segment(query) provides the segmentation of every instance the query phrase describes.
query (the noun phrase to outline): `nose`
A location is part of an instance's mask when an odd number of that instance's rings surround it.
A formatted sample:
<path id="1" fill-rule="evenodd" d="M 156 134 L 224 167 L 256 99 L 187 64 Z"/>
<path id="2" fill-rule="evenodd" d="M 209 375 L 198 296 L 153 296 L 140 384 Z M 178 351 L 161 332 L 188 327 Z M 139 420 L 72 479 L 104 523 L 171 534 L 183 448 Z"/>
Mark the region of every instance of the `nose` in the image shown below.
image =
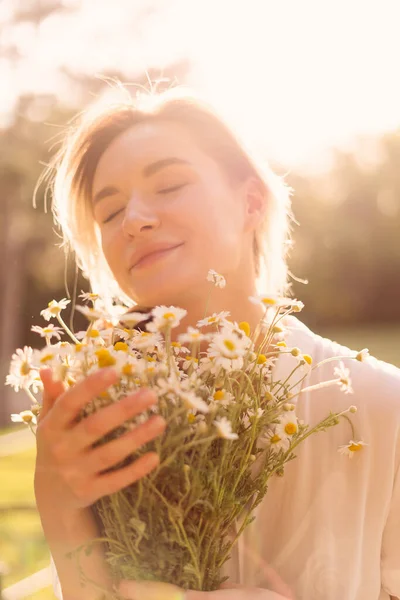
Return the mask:
<path id="1" fill-rule="evenodd" d="M 137 195 L 133 195 L 130 199 L 126 208 L 122 226 L 123 234 L 129 238 L 137 236 L 149 230 L 150 231 L 158 228 L 160 223 L 159 217 L 154 210 L 149 207 L 150 206 L 139 199 Z"/>

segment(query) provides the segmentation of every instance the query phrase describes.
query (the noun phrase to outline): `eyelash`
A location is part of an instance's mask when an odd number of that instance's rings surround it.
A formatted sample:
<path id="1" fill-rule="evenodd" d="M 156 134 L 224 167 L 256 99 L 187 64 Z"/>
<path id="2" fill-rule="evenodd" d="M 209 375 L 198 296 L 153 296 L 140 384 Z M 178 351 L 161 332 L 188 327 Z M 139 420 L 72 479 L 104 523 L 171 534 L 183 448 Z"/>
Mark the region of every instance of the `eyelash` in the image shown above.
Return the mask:
<path id="1" fill-rule="evenodd" d="M 171 193 L 178 190 L 178 189 L 182 188 L 187 184 L 179 184 L 179 185 L 168 188 L 166 188 L 157 192 L 159 194 L 166 194 Z M 124 209 L 121 209 L 111 214 L 107 219 L 103 221 L 103 224 L 107 224 L 109 222 L 123 210 Z"/>

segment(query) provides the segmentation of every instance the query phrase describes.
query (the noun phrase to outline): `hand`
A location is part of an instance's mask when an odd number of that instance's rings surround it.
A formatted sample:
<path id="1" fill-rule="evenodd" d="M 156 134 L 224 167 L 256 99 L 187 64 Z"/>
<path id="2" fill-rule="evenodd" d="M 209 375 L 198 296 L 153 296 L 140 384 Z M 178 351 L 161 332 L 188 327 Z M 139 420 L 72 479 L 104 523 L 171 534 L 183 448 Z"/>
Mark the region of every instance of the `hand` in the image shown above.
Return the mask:
<path id="1" fill-rule="evenodd" d="M 190 591 L 185 591 L 176 586 L 169 584 L 154 582 L 137 582 L 124 580 L 119 584 L 118 591 L 122 596 L 128 600 L 294 600 L 293 597 L 281 595 L 280 593 L 254 587 L 246 587 L 238 585 L 229 584 L 225 584 L 218 590 L 210 592 Z"/>
<path id="2" fill-rule="evenodd" d="M 156 395 L 148 389 L 143 389 L 99 410 L 78 422 L 77 418 L 82 408 L 118 380 L 117 374 L 104 369 L 93 374 L 66 391 L 61 381 L 53 381 L 50 369 L 42 369 L 40 375 L 44 386 L 43 405 L 37 428 L 37 456 L 35 474 L 35 492 L 39 513 L 42 505 L 52 510 L 56 507 L 58 512 L 64 509 L 69 513 L 87 508 L 100 498 L 117 491 L 145 476 L 159 464 L 159 457 L 155 452 L 149 452 L 124 468 L 108 473 L 103 472 L 121 461 L 134 451 L 163 432 L 167 423 L 159 416 L 153 416 L 147 422 L 124 434 L 118 438 L 93 449 L 94 443 L 129 419 L 141 413 L 157 401 Z"/>

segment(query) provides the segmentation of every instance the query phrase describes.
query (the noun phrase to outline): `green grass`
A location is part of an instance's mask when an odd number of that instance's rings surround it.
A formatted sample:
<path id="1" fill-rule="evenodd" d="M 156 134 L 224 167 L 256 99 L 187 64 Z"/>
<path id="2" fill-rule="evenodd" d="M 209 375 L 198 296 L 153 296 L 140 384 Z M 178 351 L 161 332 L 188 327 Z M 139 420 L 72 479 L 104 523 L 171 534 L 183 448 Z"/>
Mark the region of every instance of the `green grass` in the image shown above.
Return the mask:
<path id="1" fill-rule="evenodd" d="M 0 488 L 0 507 L 23 504 L 32 506 L 34 510 L 24 511 L 0 511 L 0 561 L 4 562 L 9 569 L 9 573 L 2 578 L 2 586 L 6 587 L 49 565 L 49 551 L 42 530 L 39 515 L 35 507 L 33 484 L 33 477 L 36 451 L 34 447 L 33 449 L 9 456 L 0 458 L 0 481 L 5 482 Z M 28 597 L 37 600 L 49 600 L 55 598 L 50 587 Z"/>

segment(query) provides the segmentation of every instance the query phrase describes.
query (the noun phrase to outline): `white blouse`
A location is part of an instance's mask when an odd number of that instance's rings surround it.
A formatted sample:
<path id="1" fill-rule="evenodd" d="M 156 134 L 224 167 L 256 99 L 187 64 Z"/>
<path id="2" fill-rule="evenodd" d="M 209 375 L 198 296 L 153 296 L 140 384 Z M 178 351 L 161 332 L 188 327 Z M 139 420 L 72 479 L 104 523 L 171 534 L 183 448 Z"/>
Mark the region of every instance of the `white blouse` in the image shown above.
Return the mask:
<path id="1" fill-rule="evenodd" d="M 232 583 L 273 589 L 263 564 L 274 570 L 288 584 L 297 600 L 389 600 L 390 596 L 400 596 L 400 368 L 369 357 L 365 363 L 347 359 L 343 361 L 350 370 L 354 394 L 343 394 L 337 385 L 301 394 L 293 400 L 298 417 L 313 426 L 332 412 L 340 412 L 353 404 L 357 406 L 357 413 L 348 415 L 355 427 L 355 438 L 368 444 L 351 459 L 337 451 L 339 446 L 347 444 L 353 437 L 349 423 L 344 419 L 324 432 L 313 434 L 296 449 L 297 457 L 286 465 L 284 477 L 272 476 L 266 496 L 257 508 L 255 521 L 245 529 L 223 570 Z M 289 347 L 298 346 L 303 353 L 312 355 L 314 364 L 331 356 L 355 356 L 354 351 L 315 334 L 294 316 L 288 316 L 285 323 L 287 329 L 285 340 Z M 309 373 L 302 387 L 335 378 L 332 371 L 339 361 L 332 361 Z M 281 355 L 274 369 L 274 380 L 286 378 L 297 363 L 294 357 Z M 57 574 L 52 562 L 53 584 L 58 599 L 63 600 Z"/>
<path id="2" fill-rule="evenodd" d="M 263 563 L 273 568 L 292 590 L 297 600 L 389 600 L 390 596 L 400 596 L 400 368 L 369 357 L 365 363 L 347 359 L 343 361 L 350 370 L 354 394 L 343 394 L 337 385 L 303 393 L 292 401 L 297 404 L 296 413 L 306 424 L 314 425 L 333 412 L 344 410 L 353 404 L 357 406 L 357 414 L 347 414 L 354 424 L 356 441 L 361 440 L 368 444 L 351 459 L 337 452 L 338 446 L 347 444 L 353 437 L 349 423 L 344 419 L 324 432 L 313 434 L 296 449 L 297 457 L 286 465 L 284 477 L 272 476 L 267 494 L 255 511 L 256 518 L 242 534 L 224 571 L 232 582 L 271 589 L 262 567 Z M 331 356 L 356 355 L 349 349 L 315 334 L 295 317 L 290 316 L 285 320 L 288 331 L 285 338 L 288 347 L 298 346 L 302 352 L 312 356 L 314 364 Z M 312 371 L 305 380 L 304 387 L 335 378 L 332 371 L 339 361 L 331 361 Z M 274 379 L 284 380 L 296 364 L 296 358 L 281 355 L 275 367 Z"/>

